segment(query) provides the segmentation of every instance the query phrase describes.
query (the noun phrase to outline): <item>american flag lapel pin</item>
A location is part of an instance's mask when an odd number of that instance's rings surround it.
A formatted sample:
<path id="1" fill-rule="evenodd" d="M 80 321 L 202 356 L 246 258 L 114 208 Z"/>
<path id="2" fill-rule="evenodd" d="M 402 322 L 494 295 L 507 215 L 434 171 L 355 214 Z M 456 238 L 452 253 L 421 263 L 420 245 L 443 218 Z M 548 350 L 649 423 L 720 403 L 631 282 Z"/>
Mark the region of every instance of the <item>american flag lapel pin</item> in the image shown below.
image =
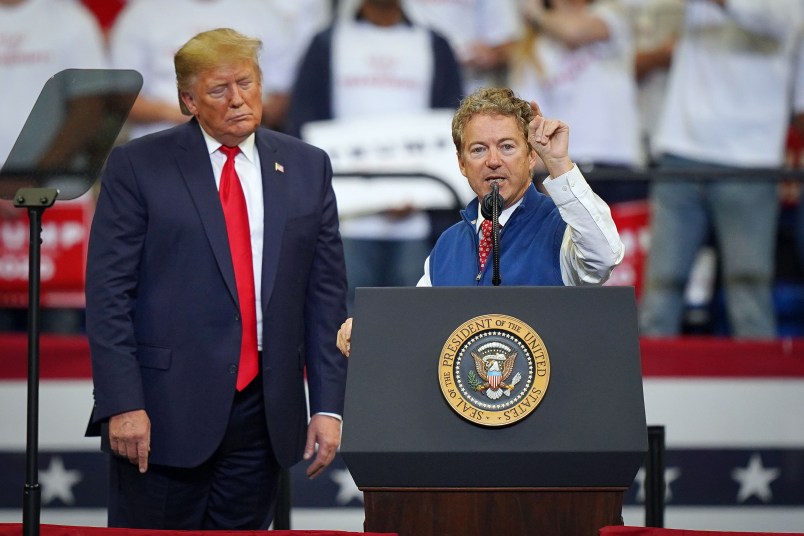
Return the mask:
<path id="1" fill-rule="evenodd" d="M 275 171 L 277 171 L 281 173 L 284 173 L 284 166 L 280 164 L 277 162 L 275 162 Z"/>

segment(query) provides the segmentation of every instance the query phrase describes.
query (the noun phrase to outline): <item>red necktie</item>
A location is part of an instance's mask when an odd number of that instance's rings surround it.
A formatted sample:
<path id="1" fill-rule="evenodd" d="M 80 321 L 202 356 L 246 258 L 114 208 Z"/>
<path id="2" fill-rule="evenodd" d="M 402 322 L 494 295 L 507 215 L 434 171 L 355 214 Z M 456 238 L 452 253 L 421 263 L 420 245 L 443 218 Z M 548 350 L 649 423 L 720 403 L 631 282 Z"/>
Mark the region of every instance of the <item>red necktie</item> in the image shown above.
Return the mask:
<path id="1" fill-rule="evenodd" d="M 241 391 L 256 377 L 258 370 L 258 359 L 255 292 L 248 214 L 244 193 L 238 176 L 235 169 L 235 157 L 240 151 L 238 147 L 221 146 L 220 151 L 227 156 L 221 175 L 219 192 L 224 213 L 235 275 L 236 284 L 241 313 L 242 331 L 241 347 L 236 390 Z"/>
<path id="2" fill-rule="evenodd" d="M 480 269 L 482 272 L 492 248 L 492 220 L 484 219 L 481 224 L 481 236 L 479 244 L 479 255 Z"/>

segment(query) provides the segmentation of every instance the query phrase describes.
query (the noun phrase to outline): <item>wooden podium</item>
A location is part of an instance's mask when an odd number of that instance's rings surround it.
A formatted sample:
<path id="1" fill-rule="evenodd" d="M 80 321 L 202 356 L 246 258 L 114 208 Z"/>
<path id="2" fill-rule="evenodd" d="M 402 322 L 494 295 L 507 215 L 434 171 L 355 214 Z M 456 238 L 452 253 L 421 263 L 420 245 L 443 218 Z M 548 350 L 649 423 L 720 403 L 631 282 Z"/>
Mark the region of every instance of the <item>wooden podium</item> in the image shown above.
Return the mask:
<path id="1" fill-rule="evenodd" d="M 426 489 L 406 490 L 385 490 L 366 488 L 365 492 L 365 531 L 394 532 L 401 536 L 416 535 L 470 536 L 502 533 L 513 536 L 536 535 L 580 535 L 597 536 L 600 527 L 624 524 L 621 517 L 623 489 L 600 490 L 558 489 L 480 489 L 430 490 Z"/>
<path id="2" fill-rule="evenodd" d="M 600 527 L 621 524 L 623 494 L 630 486 L 647 450 L 646 429 L 634 292 L 628 287 L 457 287 L 453 288 L 359 288 L 357 294 L 341 453 L 356 483 L 365 494 L 365 531 L 395 532 L 402 536 L 465 536 L 501 533 L 512 535 L 596 536 Z M 459 414 L 446 400 L 439 378 L 443 352 L 457 328 L 471 319 L 504 316 L 521 320 L 538 333 L 549 358 L 549 383 L 538 406 L 522 419 L 503 426 L 482 426 Z M 505 336 L 505 332 L 484 333 L 480 328 L 476 335 Z"/>

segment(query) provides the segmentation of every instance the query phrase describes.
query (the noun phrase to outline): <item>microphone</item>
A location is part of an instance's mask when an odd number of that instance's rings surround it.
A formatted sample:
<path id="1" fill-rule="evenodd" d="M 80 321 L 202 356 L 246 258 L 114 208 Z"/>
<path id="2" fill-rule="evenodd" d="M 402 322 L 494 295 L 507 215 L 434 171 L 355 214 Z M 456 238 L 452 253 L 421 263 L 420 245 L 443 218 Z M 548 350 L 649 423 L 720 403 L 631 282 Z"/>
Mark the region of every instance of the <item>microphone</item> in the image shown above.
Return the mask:
<path id="1" fill-rule="evenodd" d="M 492 244 L 493 270 L 492 285 L 499 286 L 501 282 L 501 278 L 499 272 L 499 249 L 500 235 L 499 216 L 504 204 L 504 200 L 499 191 L 499 185 L 497 181 L 492 181 L 492 191 L 484 196 L 481 203 L 481 212 L 484 218 L 492 221 Z"/>
<path id="2" fill-rule="evenodd" d="M 492 181 L 492 191 L 484 196 L 481 203 L 481 213 L 485 219 L 492 220 L 494 219 L 493 208 L 494 208 L 495 200 L 498 208 L 497 213 L 498 216 L 504 204 L 504 199 L 499 193 L 499 185 L 496 181 Z"/>

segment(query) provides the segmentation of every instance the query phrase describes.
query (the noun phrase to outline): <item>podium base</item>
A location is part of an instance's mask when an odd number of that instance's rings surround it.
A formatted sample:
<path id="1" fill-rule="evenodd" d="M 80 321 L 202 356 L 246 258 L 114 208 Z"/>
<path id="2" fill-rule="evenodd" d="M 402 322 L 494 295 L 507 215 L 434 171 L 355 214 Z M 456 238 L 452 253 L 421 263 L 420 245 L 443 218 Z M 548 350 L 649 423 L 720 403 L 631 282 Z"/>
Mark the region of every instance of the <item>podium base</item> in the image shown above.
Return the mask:
<path id="1" fill-rule="evenodd" d="M 402 536 L 465 536 L 497 534 L 526 535 L 596 536 L 600 528 L 606 526 L 623 525 L 622 508 L 624 488 L 505 488 L 495 489 L 461 488 L 439 489 L 405 488 L 363 488 L 365 504 L 364 530 L 368 532 L 392 532 Z"/>

